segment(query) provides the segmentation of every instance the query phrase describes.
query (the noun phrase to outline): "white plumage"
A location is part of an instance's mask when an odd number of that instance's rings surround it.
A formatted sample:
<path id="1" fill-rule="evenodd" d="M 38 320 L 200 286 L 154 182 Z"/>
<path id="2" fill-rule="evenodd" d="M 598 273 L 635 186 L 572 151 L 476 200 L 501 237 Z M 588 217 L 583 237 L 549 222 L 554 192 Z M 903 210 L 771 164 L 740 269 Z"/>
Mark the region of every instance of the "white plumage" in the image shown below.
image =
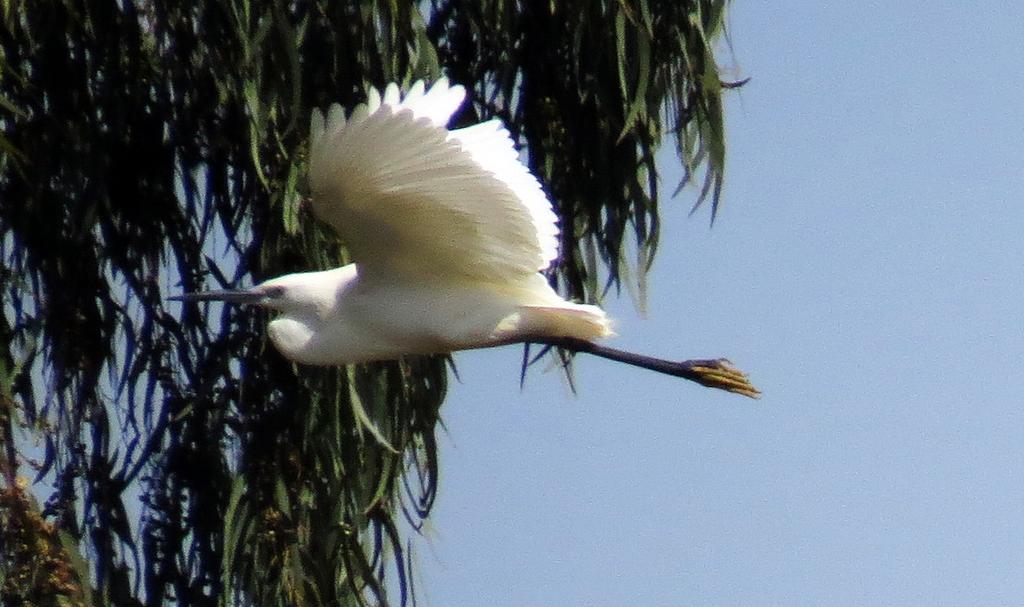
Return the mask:
<path id="1" fill-rule="evenodd" d="M 611 335 L 609 318 L 598 307 L 567 302 L 554 291 L 540 273 L 558 256 L 558 221 L 538 181 L 521 162 L 507 130 L 496 120 L 453 131 L 445 127 L 464 100 L 465 90 L 440 79 L 428 91 L 420 81 L 403 98 L 393 83 L 382 94 L 370 88 L 367 103 L 356 107 L 347 118 L 338 104 L 330 107 L 326 117 L 314 110 L 311 122 L 310 178 L 314 213 L 336 230 L 355 262 L 334 270 L 288 275 L 265 282 L 249 291 L 257 302 L 283 312 L 269 326 L 269 336 L 287 357 L 311 364 L 335 364 L 395 358 L 407 354 L 427 354 L 504 344 L 542 337 L 569 337 L 589 340 Z"/>

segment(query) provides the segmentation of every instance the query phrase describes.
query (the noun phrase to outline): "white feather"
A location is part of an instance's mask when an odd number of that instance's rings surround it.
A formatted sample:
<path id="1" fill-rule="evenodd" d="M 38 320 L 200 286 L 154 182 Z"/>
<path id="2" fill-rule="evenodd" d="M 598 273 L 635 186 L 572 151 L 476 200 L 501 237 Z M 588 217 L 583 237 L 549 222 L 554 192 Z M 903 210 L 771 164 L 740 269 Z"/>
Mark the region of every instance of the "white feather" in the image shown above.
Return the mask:
<path id="1" fill-rule="evenodd" d="M 392 82 L 386 87 L 383 102 L 386 105 L 395 106 L 400 103 L 400 92 L 397 83 Z"/>
<path id="2" fill-rule="evenodd" d="M 366 106 L 368 114 L 373 114 L 380 108 L 381 102 L 381 97 L 377 89 L 371 87 L 368 89 Z"/>

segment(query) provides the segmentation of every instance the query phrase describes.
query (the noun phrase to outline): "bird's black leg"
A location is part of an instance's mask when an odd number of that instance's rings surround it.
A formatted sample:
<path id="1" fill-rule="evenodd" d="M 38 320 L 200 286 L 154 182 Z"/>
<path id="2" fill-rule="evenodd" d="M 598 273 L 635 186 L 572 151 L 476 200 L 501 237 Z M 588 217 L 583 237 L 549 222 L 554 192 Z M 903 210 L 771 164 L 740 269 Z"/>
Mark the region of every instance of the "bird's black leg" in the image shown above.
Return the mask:
<path id="1" fill-rule="evenodd" d="M 720 389 L 758 399 L 760 393 L 750 382 L 746 375 L 724 358 L 714 359 L 697 359 L 681 361 L 672 361 L 612 348 L 581 339 L 566 337 L 539 337 L 528 342 L 543 344 L 577 352 L 586 353 L 696 382 L 707 387 Z"/>

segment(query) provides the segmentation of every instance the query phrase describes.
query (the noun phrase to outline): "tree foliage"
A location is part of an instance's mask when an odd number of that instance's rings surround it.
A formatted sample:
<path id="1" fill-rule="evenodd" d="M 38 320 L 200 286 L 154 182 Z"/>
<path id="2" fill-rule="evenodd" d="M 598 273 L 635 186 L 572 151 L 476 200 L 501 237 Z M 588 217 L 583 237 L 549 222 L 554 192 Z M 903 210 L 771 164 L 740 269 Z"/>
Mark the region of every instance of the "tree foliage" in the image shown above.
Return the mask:
<path id="1" fill-rule="evenodd" d="M 310 109 L 336 101 L 349 108 L 364 99 L 367 86 L 448 76 L 471 91 L 460 121 L 501 117 L 527 152 L 530 166 L 542 178 L 562 220 L 562 261 L 550 277 L 569 297 L 594 300 L 624 280 L 639 280 L 653 256 L 659 236 L 656 150 L 670 133 L 688 175 L 701 174 L 697 204 L 708 195 L 717 206 L 724 161 L 720 79 L 712 47 L 722 28 L 725 0 L 430 1 L 342 0 L 334 2 L 221 0 L 193 3 L 124 0 L 23 2 L 0 3 L 0 465 L 0 519 L 25 523 L 0 530 L 0 591 L 9 599 L 121 605 L 186 604 L 324 605 L 405 602 L 410 593 L 410 536 L 429 514 L 438 483 L 437 434 L 448 372 L 441 356 L 334 369 L 299 368 L 280 357 L 264 340 L 265 317 L 255 310 L 213 306 L 205 317 L 164 300 L 168 293 L 249 284 L 285 272 L 331 267 L 345 260 L 344 246 L 312 219 L 304 198 L 305 142 Z M 7 581 L 26 568 L 25 538 L 41 541 L 34 553 L 58 574 L 46 600 L 13 596 Z M 17 475 L 34 474 L 46 502 L 36 514 Z M 75 563 L 79 550 L 92 570 Z"/>

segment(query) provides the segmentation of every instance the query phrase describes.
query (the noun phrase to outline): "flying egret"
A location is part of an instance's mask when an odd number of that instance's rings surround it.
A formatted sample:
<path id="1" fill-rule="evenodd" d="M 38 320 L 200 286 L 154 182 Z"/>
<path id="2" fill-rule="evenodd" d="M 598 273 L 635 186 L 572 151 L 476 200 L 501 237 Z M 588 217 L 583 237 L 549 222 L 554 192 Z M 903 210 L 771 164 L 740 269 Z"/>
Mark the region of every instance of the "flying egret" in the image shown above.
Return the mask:
<path id="1" fill-rule="evenodd" d="M 190 293 L 174 299 L 260 305 L 281 312 L 268 326 L 269 338 L 284 356 L 304 364 L 331 365 L 395 359 L 405 355 L 432 354 L 518 343 L 539 343 L 592 354 L 696 381 L 701 384 L 753 397 L 759 395 L 746 376 L 723 359 L 673 362 L 609 348 L 593 341 L 612 335 L 610 318 L 597 306 L 568 302 L 555 291 L 541 273 L 558 257 L 558 220 L 538 181 L 521 162 L 509 133 L 497 119 L 452 131 L 445 127 L 464 101 L 465 89 L 441 79 L 428 89 L 419 81 L 403 96 L 393 82 L 382 93 L 370 87 L 367 100 L 347 117 L 338 103 L 331 106 L 326 116 L 314 109 L 311 122 L 310 178 L 314 214 L 334 228 L 356 262 L 333 270 L 283 275 L 246 290 Z"/>

